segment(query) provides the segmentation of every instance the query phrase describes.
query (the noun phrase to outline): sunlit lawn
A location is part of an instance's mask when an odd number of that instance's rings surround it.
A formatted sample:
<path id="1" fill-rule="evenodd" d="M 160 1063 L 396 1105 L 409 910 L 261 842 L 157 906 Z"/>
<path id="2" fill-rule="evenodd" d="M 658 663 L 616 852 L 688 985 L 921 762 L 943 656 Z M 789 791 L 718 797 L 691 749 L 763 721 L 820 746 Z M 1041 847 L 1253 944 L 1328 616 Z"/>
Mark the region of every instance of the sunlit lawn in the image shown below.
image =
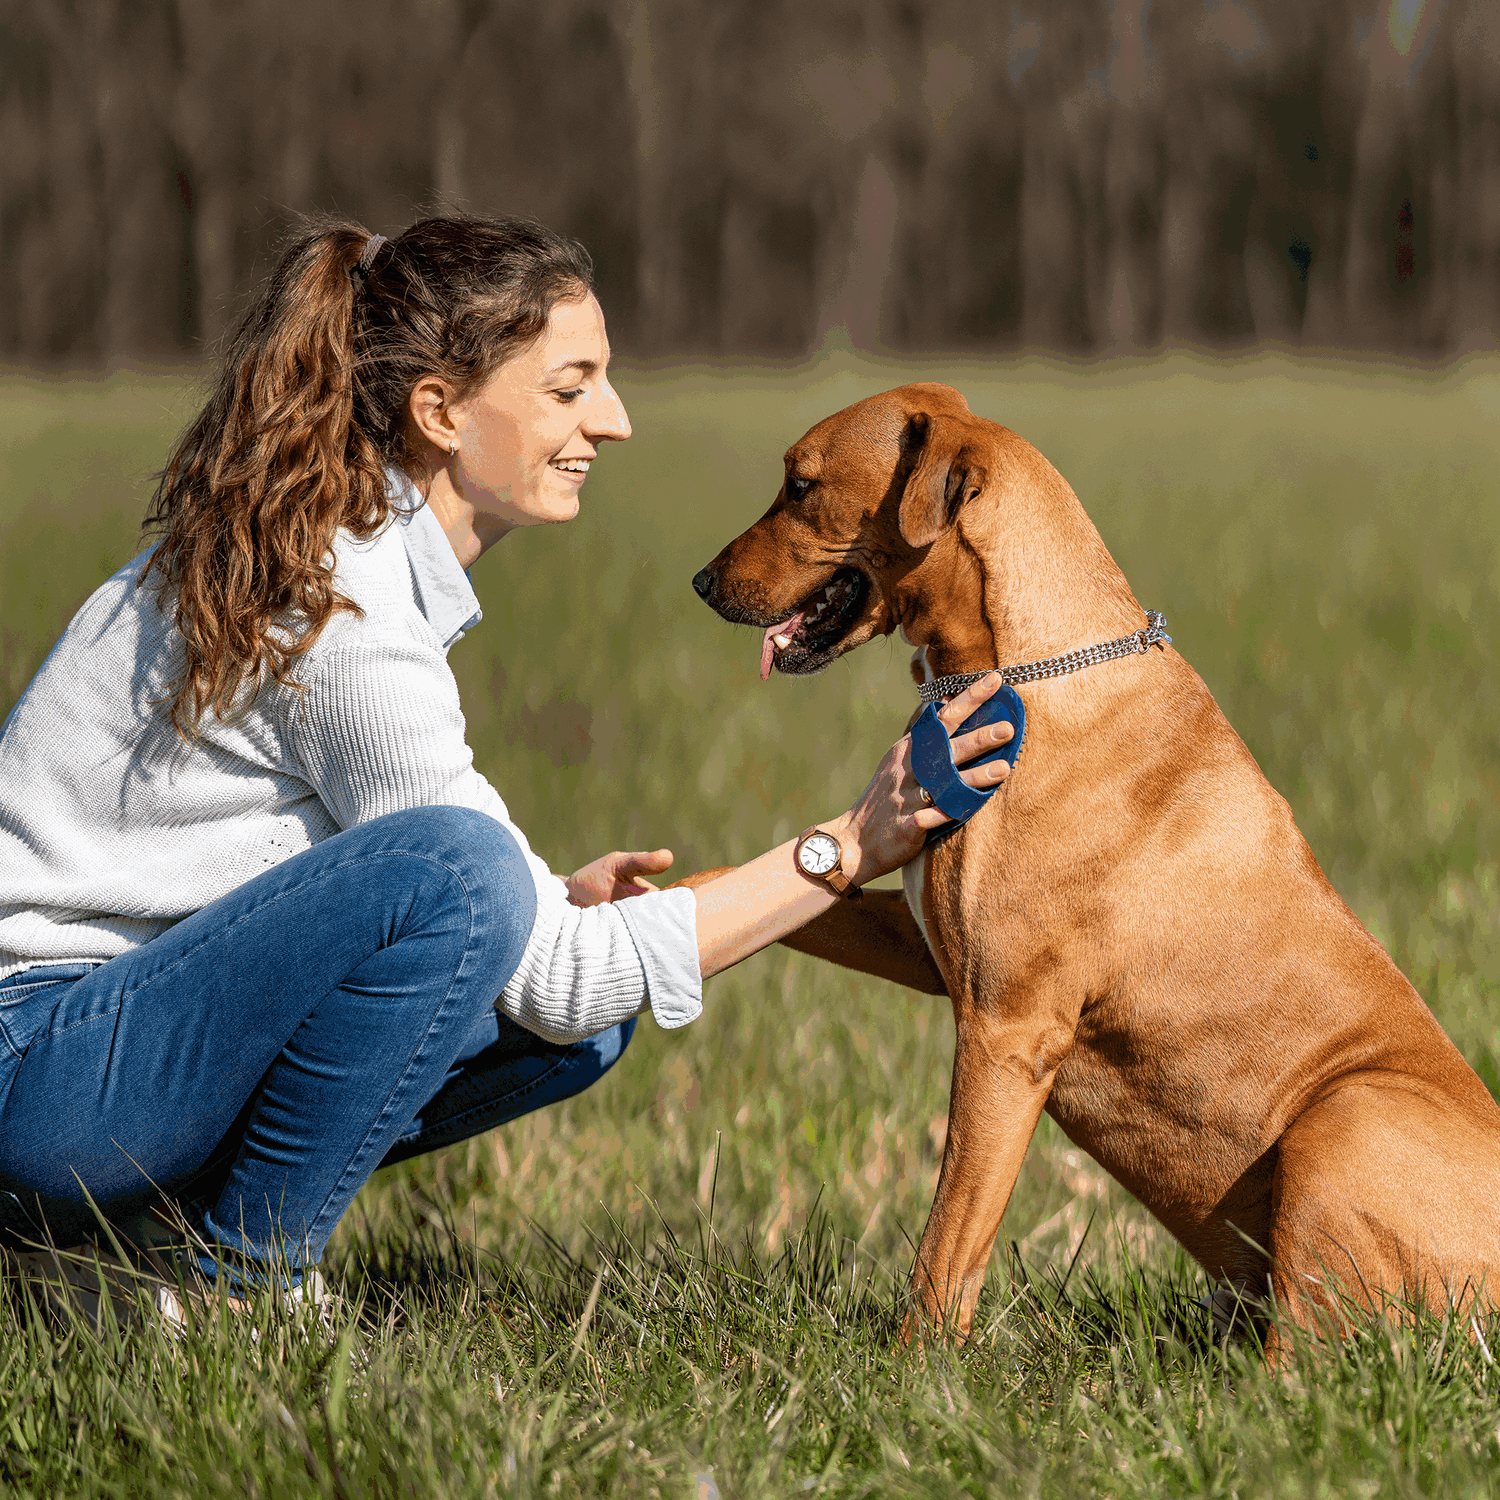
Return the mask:
<path id="1" fill-rule="evenodd" d="M 1500 1378 L 1467 1337 L 1368 1338 L 1307 1384 L 1277 1382 L 1205 1344 L 1200 1279 L 1153 1223 L 1044 1120 L 1006 1218 L 973 1346 L 919 1365 L 892 1351 L 902 1279 L 936 1179 L 953 1036 L 945 1004 L 773 950 L 710 984 L 703 1020 L 669 1035 L 644 1022 L 623 1062 L 590 1094 L 374 1180 L 334 1241 L 329 1260 L 370 1296 L 352 1373 L 346 1344 L 249 1343 L 231 1328 L 175 1353 L 140 1337 L 104 1344 L 11 1321 L 0 1339 L 0 1470 L 19 1493 L 527 1494 L 985 1493 L 1487 1493 L 1500 1455 Z M 770 503 L 785 447 L 820 415 L 907 378 L 942 378 L 1042 448 L 1074 485 L 1144 604 L 1155 607 L 1283 795 L 1337 887 L 1403 966 L 1492 1088 L 1500 1088 L 1500 367 L 1477 363 L 1442 376 L 1264 360 L 1227 367 L 1192 360 L 1079 370 L 1035 364 L 879 363 L 835 355 L 810 367 L 754 371 L 668 370 L 620 374 L 637 436 L 601 457 L 573 525 L 512 536 L 475 569 L 486 622 L 453 652 L 478 762 L 554 869 L 566 870 L 607 849 L 672 845 L 681 871 L 745 858 L 848 804 L 914 702 L 902 646 L 873 644 L 815 679 L 758 681 L 756 633 L 723 625 L 691 593 L 690 574 Z M 4 712 L 85 593 L 131 553 L 153 471 L 192 406 L 184 380 L 0 383 L 0 712 Z"/>

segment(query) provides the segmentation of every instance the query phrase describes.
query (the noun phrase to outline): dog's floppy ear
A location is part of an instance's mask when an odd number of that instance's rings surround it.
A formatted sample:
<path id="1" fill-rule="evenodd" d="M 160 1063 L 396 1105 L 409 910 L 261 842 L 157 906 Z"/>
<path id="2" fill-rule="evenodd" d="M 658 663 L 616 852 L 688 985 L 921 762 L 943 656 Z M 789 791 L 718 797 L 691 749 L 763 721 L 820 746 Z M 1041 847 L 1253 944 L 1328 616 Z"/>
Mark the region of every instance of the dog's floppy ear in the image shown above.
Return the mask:
<path id="1" fill-rule="evenodd" d="M 900 500 L 898 526 L 902 539 L 913 548 L 927 547 L 951 524 L 961 506 L 981 491 L 989 478 L 978 449 L 967 441 L 969 424 L 963 418 L 917 413 L 910 418 L 902 441 L 909 460 L 914 462 Z"/>

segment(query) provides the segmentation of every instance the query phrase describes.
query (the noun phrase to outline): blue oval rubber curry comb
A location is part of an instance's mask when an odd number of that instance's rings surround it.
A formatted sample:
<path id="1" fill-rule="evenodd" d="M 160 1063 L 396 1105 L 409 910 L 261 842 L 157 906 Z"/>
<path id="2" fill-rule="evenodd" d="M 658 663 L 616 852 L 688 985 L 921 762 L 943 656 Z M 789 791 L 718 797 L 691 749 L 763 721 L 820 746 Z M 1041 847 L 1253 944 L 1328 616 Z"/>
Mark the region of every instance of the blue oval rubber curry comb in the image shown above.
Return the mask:
<path id="1" fill-rule="evenodd" d="M 933 804 L 954 821 L 929 832 L 925 845 L 930 848 L 952 833 L 990 800 L 997 787 L 977 791 L 962 780 L 953 759 L 950 736 L 938 717 L 938 705 L 929 703 L 910 729 L 913 773 L 932 798 Z M 1009 742 L 967 763 L 967 770 L 1004 758 L 1013 768 L 1024 742 L 1025 710 L 1019 694 L 1006 683 L 953 733 L 957 736 L 1000 721 L 1012 723 L 1015 733 Z"/>

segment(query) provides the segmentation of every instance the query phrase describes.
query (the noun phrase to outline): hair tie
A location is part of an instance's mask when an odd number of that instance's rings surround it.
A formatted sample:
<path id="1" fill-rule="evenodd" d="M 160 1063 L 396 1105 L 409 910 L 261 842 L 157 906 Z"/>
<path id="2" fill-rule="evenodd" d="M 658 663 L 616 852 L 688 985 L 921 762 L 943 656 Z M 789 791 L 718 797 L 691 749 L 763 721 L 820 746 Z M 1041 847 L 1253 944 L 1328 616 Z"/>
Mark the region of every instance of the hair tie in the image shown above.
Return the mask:
<path id="1" fill-rule="evenodd" d="M 368 238 L 355 268 L 362 276 L 368 272 L 380 247 L 387 242 L 387 238 L 379 234 L 373 234 Z"/>

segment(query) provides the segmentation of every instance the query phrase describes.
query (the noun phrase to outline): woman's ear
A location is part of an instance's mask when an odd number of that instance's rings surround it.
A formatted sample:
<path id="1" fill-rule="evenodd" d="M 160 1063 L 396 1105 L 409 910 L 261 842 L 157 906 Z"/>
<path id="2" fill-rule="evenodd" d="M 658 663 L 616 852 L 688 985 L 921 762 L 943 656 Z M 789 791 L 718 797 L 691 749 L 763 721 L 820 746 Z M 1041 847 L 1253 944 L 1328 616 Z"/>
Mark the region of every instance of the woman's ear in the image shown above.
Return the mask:
<path id="1" fill-rule="evenodd" d="M 960 507 L 981 492 L 989 477 L 979 460 L 979 451 L 965 442 L 967 423 L 963 418 L 918 413 L 910 418 L 906 436 L 907 451 L 917 447 L 916 459 L 903 492 L 898 513 L 898 530 L 909 547 L 920 548 L 928 546 L 952 523 Z"/>
<path id="2" fill-rule="evenodd" d="M 451 453 L 457 438 L 457 431 L 452 409 L 452 389 L 437 376 L 427 376 L 416 382 L 408 401 L 408 413 L 417 435 L 434 446 L 444 456 Z"/>

